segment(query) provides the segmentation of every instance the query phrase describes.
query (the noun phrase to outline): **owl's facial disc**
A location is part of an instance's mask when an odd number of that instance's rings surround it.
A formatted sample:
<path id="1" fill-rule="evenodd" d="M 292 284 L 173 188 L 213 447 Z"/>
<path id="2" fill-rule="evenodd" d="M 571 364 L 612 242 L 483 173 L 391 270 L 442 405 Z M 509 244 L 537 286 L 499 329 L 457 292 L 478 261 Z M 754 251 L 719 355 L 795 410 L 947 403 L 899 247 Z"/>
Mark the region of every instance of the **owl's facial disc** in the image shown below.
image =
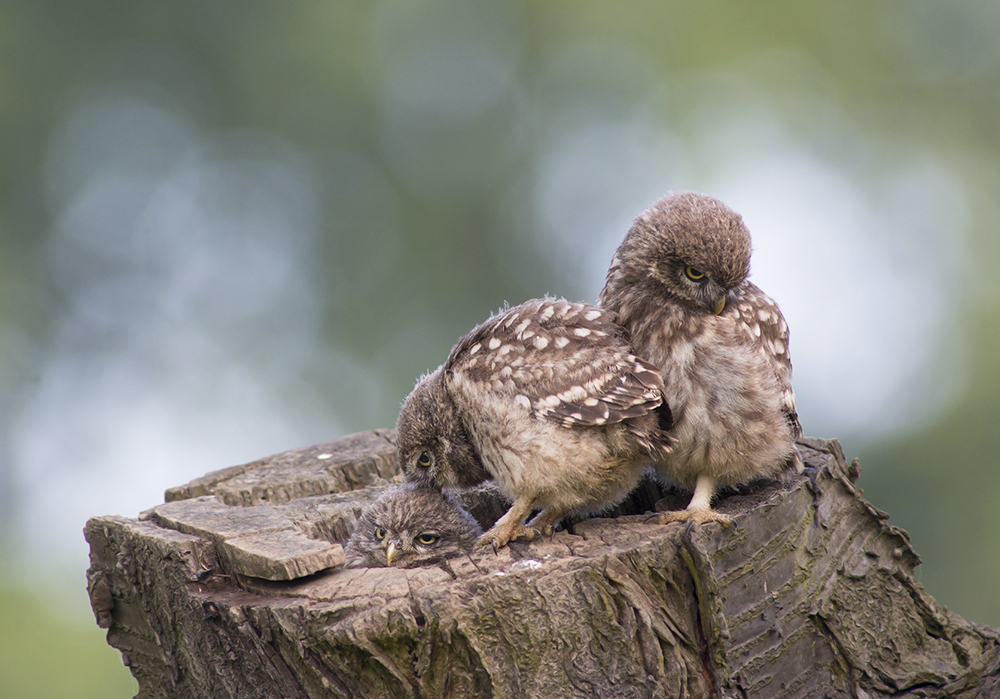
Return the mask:
<path id="1" fill-rule="evenodd" d="M 436 461 L 435 454 L 438 450 L 427 444 L 421 444 L 416 446 L 410 455 L 406 456 L 401 455 L 404 459 L 404 471 L 408 478 L 425 486 L 438 487 L 446 485 L 438 482 L 434 466 Z"/>
<path id="2" fill-rule="evenodd" d="M 441 488 L 452 486 L 450 469 L 440 467 L 447 464 L 443 458 L 444 446 L 441 439 L 437 437 L 430 437 L 420 444 L 415 446 L 412 452 L 404 457 L 404 472 L 408 479 L 426 487 Z"/>
<path id="3" fill-rule="evenodd" d="M 412 556 L 418 552 L 430 552 L 436 549 L 442 538 L 436 531 L 426 530 L 412 537 L 412 541 L 408 540 L 409 534 L 404 532 L 388 541 L 385 547 L 386 551 L 386 565 L 391 566 Z M 381 537 L 375 536 L 381 541 L 385 539 L 385 534 Z"/>
<path id="4" fill-rule="evenodd" d="M 651 269 L 652 276 L 669 297 L 685 302 L 703 311 L 718 315 L 724 311 L 727 300 L 728 291 L 714 280 L 711 272 L 674 257 L 665 257 L 654 263 Z"/>
<path id="5" fill-rule="evenodd" d="M 404 403 L 397 422 L 397 441 L 399 464 L 409 481 L 437 489 L 449 487 L 470 487 L 482 482 L 488 475 L 471 442 L 446 385 L 443 369 L 439 369 L 420 380 Z"/>
<path id="6" fill-rule="evenodd" d="M 690 265 L 685 265 L 684 270 L 685 278 L 709 290 L 714 291 L 712 287 L 716 286 L 706 274 L 706 273 Z M 715 299 L 712 309 L 715 315 L 719 315 L 723 312 L 726 302 L 726 295 L 724 291 Z"/>

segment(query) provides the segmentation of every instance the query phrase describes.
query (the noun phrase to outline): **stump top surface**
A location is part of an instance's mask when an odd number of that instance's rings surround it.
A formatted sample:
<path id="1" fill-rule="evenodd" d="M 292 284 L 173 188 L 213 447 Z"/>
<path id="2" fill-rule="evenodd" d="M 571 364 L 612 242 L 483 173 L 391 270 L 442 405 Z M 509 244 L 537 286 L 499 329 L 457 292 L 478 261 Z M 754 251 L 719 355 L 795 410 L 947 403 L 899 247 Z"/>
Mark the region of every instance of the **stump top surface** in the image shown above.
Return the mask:
<path id="1" fill-rule="evenodd" d="M 488 580 L 506 576 L 530 577 L 589 565 L 590 559 L 615 556 L 626 550 L 638 556 L 652 550 L 673 551 L 686 543 L 735 561 L 754 557 L 765 538 L 778 535 L 783 527 L 742 526 L 752 513 L 791 498 L 806 512 L 813 496 L 809 480 L 800 475 L 756 483 L 726 494 L 715 504 L 718 510 L 735 517 L 736 529 L 710 524 L 688 530 L 683 524 L 649 525 L 642 514 L 589 519 L 547 538 L 513 542 L 499 551 L 482 550 L 452 559 L 439 567 L 415 568 L 340 569 L 342 549 L 359 514 L 380 494 L 384 484 L 352 489 L 355 485 L 383 481 L 394 475 L 386 463 L 395 463 L 392 431 L 373 431 L 349 436 L 335 441 L 287 452 L 214 473 L 168 491 L 168 502 L 143 513 L 142 518 L 165 528 L 202 536 L 217 544 L 222 573 L 232 576 L 242 589 L 264 595 L 309 600 L 363 599 L 382 600 L 407 596 L 424 586 Z M 825 478 L 852 488 L 837 442 L 804 439 L 799 448 L 807 464 L 825 473 Z M 320 482 L 332 492 L 294 497 L 298 485 L 310 478 L 313 484 Z M 668 492 L 659 507 L 684 507 L 685 494 Z M 899 540 L 914 566 L 918 560 L 905 540 Z M 473 493 L 464 504 L 473 510 L 480 495 Z M 488 489 L 480 493 L 482 498 L 495 497 Z M 255 556 L 235 555 L 252 548 Z M 343 478 L 344 471 L 354 474 L 352 479 Z"/>

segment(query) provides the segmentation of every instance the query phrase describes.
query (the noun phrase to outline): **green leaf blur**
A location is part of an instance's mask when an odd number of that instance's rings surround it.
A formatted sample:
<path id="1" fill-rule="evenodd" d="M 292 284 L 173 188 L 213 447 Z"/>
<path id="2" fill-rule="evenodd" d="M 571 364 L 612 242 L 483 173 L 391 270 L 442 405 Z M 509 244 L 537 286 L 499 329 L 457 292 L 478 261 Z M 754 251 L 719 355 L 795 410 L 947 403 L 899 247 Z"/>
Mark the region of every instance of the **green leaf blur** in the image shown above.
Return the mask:
<path id="1" fill-rule="evenodd" d="M 79 614 L 60 616 L 50 603 L 23 590 L 0 585 L 0 617 L 4 619 L 0 636 L 0 695 L 14 699 L 48 699 L 52 697 L 63 697 L 67 699 L 92 699 L 134 696 L 138 687 L 122 664 L 120 654 L 105 643 L 105 632 Z"/>

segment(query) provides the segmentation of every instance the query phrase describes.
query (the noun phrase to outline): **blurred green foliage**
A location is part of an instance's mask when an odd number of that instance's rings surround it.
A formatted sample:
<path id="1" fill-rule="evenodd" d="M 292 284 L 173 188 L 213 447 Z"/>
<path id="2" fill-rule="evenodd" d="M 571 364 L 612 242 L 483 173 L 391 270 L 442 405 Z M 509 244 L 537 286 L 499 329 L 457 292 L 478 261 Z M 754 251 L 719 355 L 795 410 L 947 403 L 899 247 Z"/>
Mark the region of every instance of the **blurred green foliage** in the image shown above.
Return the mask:
<path id="1" fill-rule="evenodd" d="M 210 145 L 273 135 L 303 156 L 315 200 L 318 237 L 301 272 L 319 307 L 315 333 L 288 334 L 274 317 L 253 318 L 254 333 L 234 334 L 229 350 L 262 376 L 306 345 L 334 349 L 360 371 L 334 370 L 321 356 L 293 368 L 297 384 L 276 390 L 283 402 L 265 404 L 302 422 L 309 415 L 336 415 L 343 431 L 388 426 L 415 377 L 445 357 L 454 339 L 502 304 L 549 293 L 591 299 L 601 284 L 541 247 L 535 192 L 542 154 L 581 119 L 652 119 L 693 143 L 703 124 L 734 110 L 764 108 L 826 157 L 848 161 L 859 190 L 894 150 L 865 144 L 905 144 L 932 155 L 959 178 L 968 215 L 964 229 L 969 265 L 948 281 L 960 289 L 939 343 L 960 348 L 964 380 L 945 409 L 904 430 L 877 434 L 823 434 L 824 424 L 805 425 L 816 436 L 840 437 L 848 454 L 861 456 L 865 494 L 913 536 L 929 592 L 971 620 L 1000 626 L 1000 436 L 1000 155 L 1000 7 L 990 1 L 943 3 L 927 0 L 821 3 L 642 2 L 448 3 L 443 0 L 319 3 L 220 2 L 171 4 L 0 0 L 0 424 L 13 424 L 45 375 L 45 362 L 76 302 L 74 287 L 51 265 L 55 235 L 84 181 L 59 159 L 53 140 L 81 104 L 111 96 L 157 106 Z M 107 681 L 98 669 L 117 664 L 100 631 L 59 624 L 28 593 L 6 590 L 0 600 L 0 682 L 15 682 L 13 696 L 125 696 L 130 679 L 120 668 Z M 0 531 L 13 532 L 24 511 L 24 487 L 33 476 L 16 463 L 16 434 L 0 433 Z M 113 332 L 100 330 L 68 345 L 82 352 L 99 352 Z M 695 159 L 672 186 L 693 188 L 708 166 Z M 609 182 L 642 180 L 628 159 L 605 174 Z M 133 149 L 139 175 L 168 168 L 146 157 L 139 141 Z M 843 352 L 858 352 L 866 337 L 839 337 L 832 327 L 830 342 L 843 342 Z M 651 196 L 643 189 L 623 205 L 635 215 Z M 899 313 L 921 313 L 907 298 L 898 298 Z M 312 427 L 302 434 L 317 441 L 335 436 Z M 316 404 L 301 399 L 301 385 L 316 388 Z M 69 671 L 49 672 L 48 658 L 59 658 Z M 110 165 L 96 154 L 90 175 Z M 367 384 L 354 376 L 363 369 L 376 377 Z"/>
<path id="2" fill-rule="evenodd" d="M 105 643 L 105 632 L 79 614 L 59 615 L 60 604 L 53 605 L 27 591 L 0 585 L 0 617 L 3 621 L 0 637 L 0 696 L 10 699 L 50 699 L 54 697 L 69 699 L 107 699 L 135 696 L 137 685 L 122 664 L 120 654 Z"/>
<path id="3" fill-rule="evenodd" d="M 891 514 L 892 521 L 908 530 L 925 564 L 918 571 L 925 586 L 944 603 L 967 618 L 997 627 L 1000 623 L 1000 510 L 997 505 L 1000 494 L 1000 469 L 996 468 L 1000 447 L 1000 350 L 1000 306 L 987 306 L 971 316 L 976 321 L 970 331 L 974 377 L 960 401 L 939 420 L 903 438 L 872 447 L 862 453 L 862 485 L 867 496 Z"/>

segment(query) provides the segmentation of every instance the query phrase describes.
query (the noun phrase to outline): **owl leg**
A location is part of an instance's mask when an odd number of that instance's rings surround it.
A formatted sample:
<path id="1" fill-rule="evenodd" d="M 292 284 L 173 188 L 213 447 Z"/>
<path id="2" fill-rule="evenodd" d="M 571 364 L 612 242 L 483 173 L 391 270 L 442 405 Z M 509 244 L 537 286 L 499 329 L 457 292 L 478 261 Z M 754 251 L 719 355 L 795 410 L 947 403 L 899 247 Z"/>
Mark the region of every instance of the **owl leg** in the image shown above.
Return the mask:
<path id="1" fill-rule="evenodd" d="M 552 536 L 554 526 L 565 514 L 565 512 L 561 512 L 550 509 L 546 509 L 541 512 L 526 525 L 527 526 L 537 531 L 544 536 Z"/>
<path id="2" fill-rule="evenodd" d="M 675 522 L 687 522 L 693 524 L 703 524 L 707 522 L 719 522 L 727 526 L 733 522 L 731 517 L 711 509 L 711 500 L 715 490 L 716 480 L 708 475 L 703 474 L 698 476 L 694 493 L 689 504 L 685 510 L 666 512 L 655 515 L 649 519 L 659 524 Z"/>
<path id="3" fill-rule="evenodd" d="M 506 545 L 511 539 L 524 538 L 530 539 L 539 534 L 538 530 L 522 524 L 524 520 L 533 510 L 534 497 L 523 495 L 517 498 L 506 514 L 499 519 L 477 542 L 476 546 L 484 548 L 490 546 L 496 550 Z"/>

